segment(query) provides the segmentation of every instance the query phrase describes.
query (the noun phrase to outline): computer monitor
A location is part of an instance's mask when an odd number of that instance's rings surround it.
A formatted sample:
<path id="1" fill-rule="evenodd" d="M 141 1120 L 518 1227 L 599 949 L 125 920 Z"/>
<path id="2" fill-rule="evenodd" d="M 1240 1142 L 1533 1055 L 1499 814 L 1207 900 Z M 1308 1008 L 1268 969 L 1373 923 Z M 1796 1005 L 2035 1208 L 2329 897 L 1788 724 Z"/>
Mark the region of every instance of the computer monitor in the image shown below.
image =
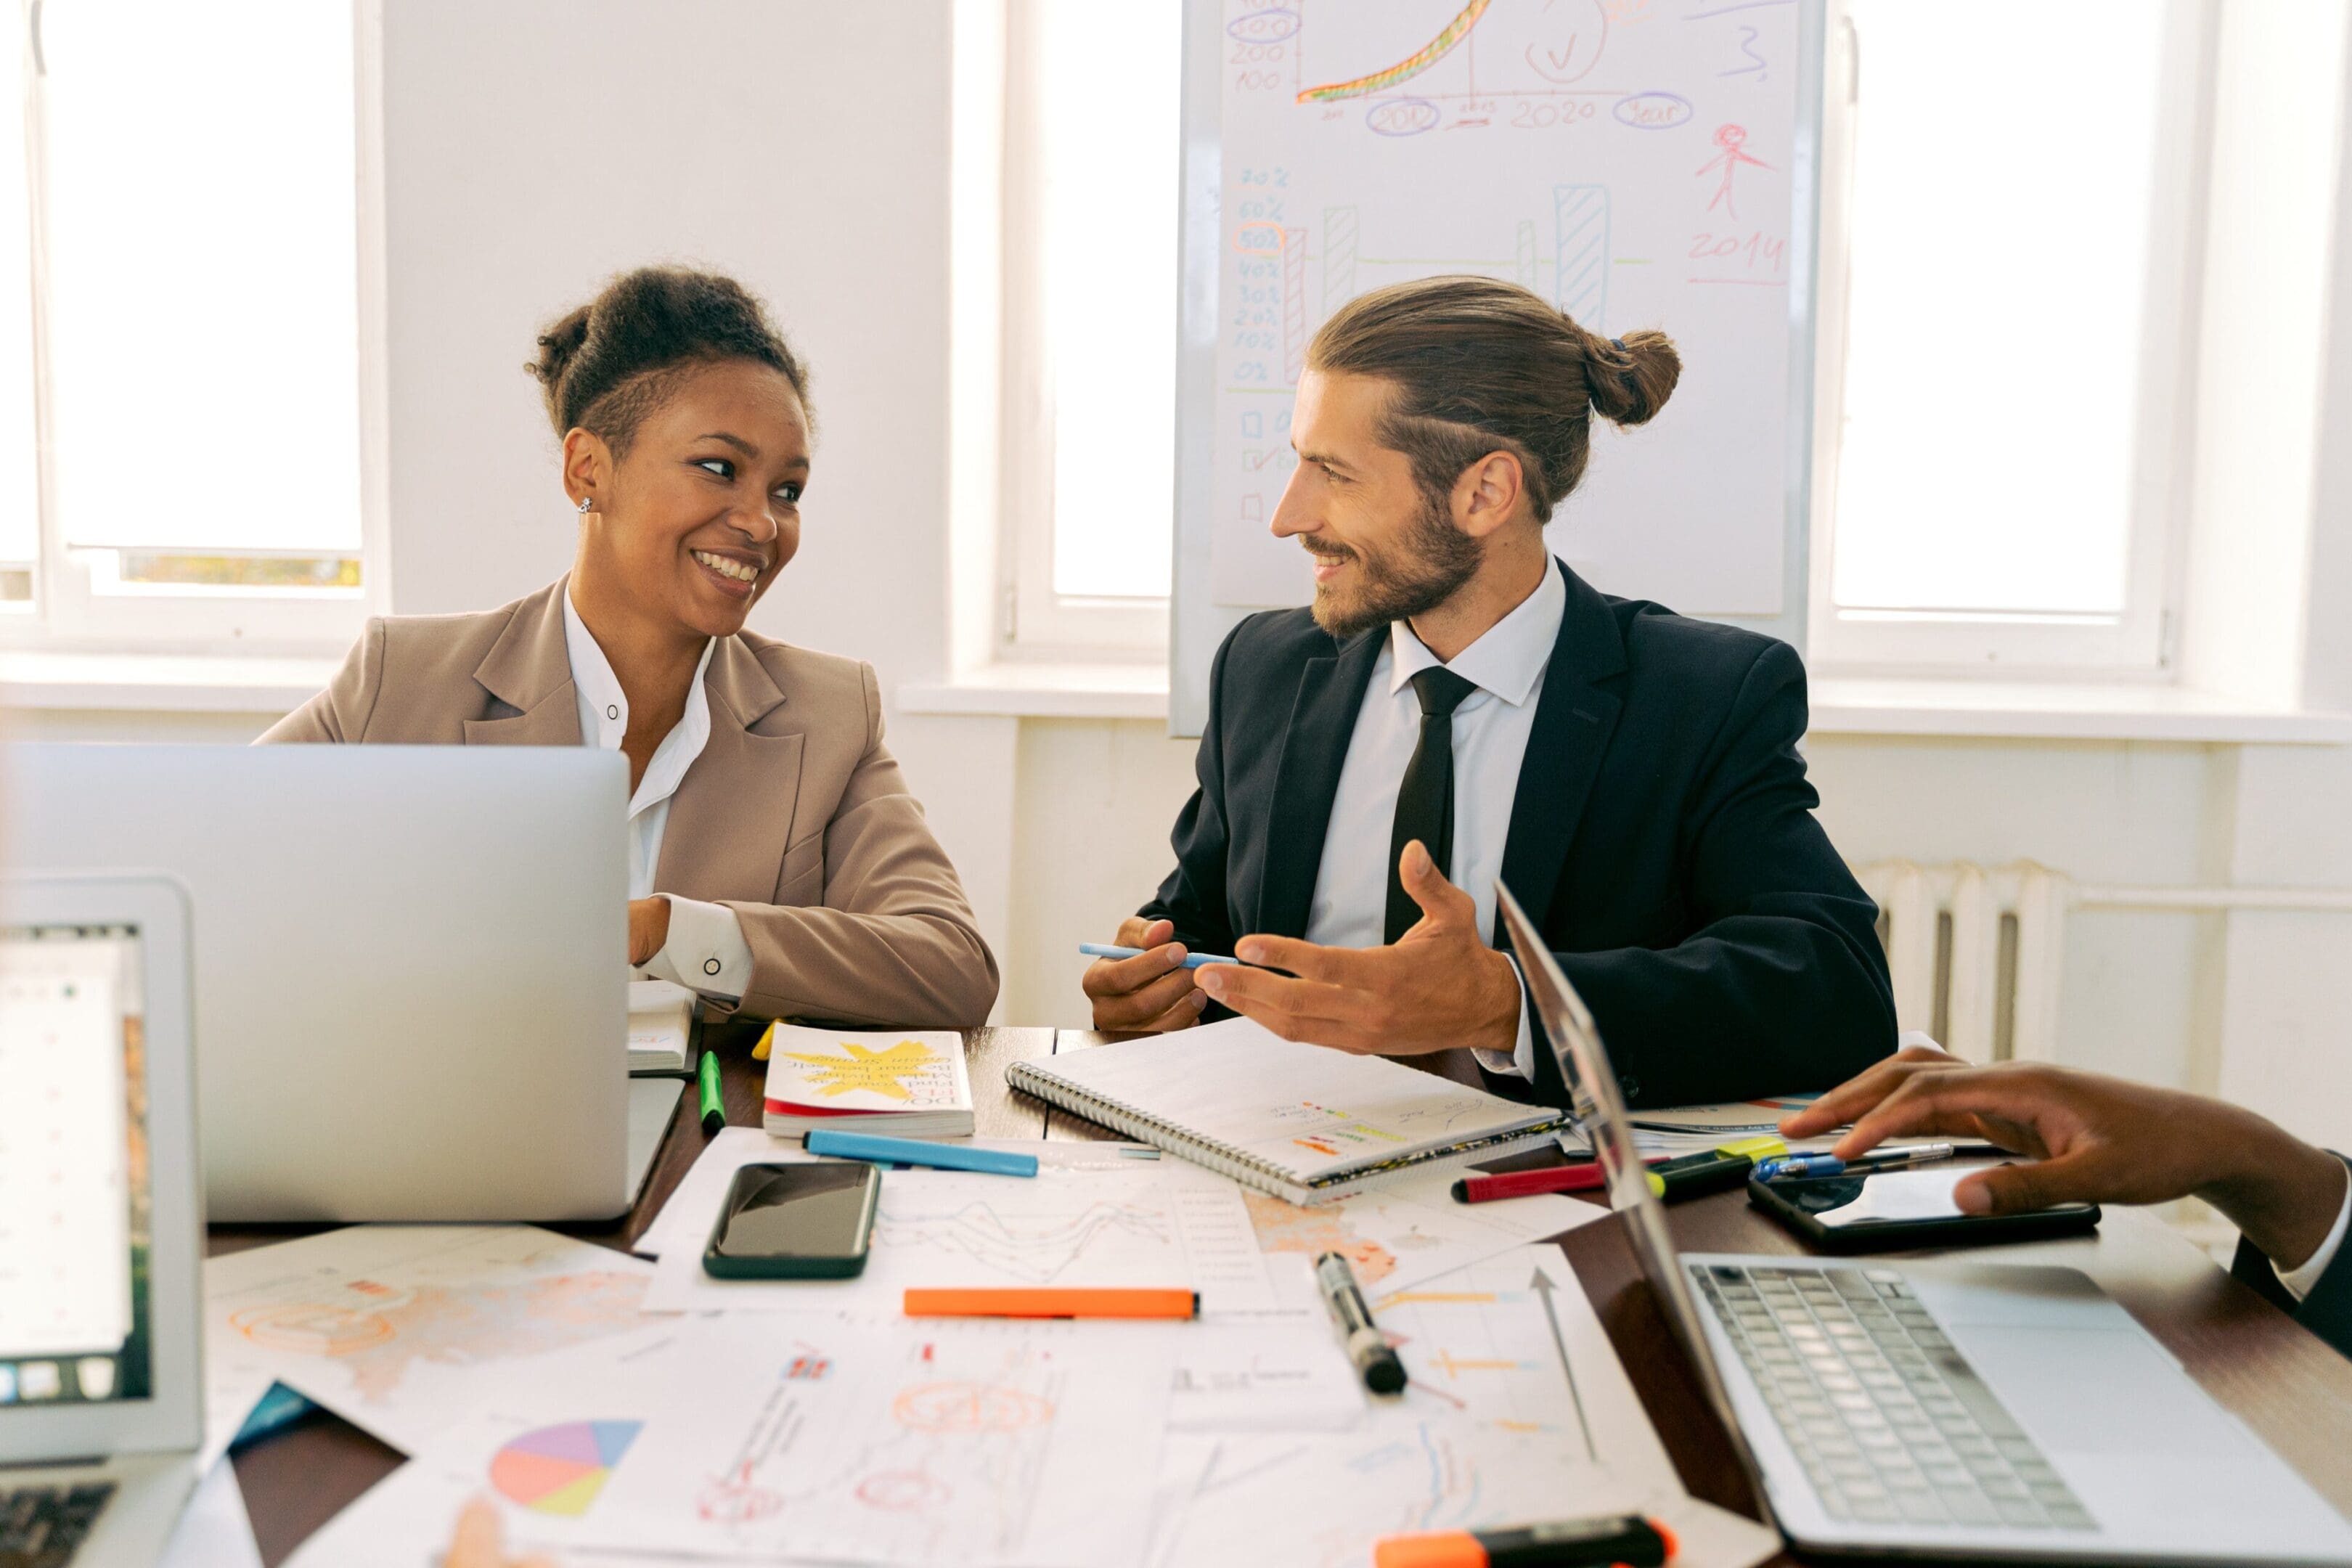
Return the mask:
<path id="1" fill-rule="evenodd" d="M 201 1220 L 194 1172 L 185 913 L 178 891 L 158 879 L 11 879 L 0 884 L 0 1462 L 194 1447 L 197 1438 L 196 1277 Z"/>

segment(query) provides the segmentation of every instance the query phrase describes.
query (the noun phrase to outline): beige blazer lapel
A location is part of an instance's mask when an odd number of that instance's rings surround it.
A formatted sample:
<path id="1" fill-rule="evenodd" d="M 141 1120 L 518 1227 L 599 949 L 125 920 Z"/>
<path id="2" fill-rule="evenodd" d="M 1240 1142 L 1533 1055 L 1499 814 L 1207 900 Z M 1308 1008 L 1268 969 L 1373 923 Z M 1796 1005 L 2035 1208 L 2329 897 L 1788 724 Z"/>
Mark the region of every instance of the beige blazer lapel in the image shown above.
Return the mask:
<path id="1" fill-rule="evenodd" d="M 583 740 L 565 637 L 562 606 L 569 574 L 524 601 L 474 672 L 474 679 L 512 712 L 505 716 L 463 721 L 466 744 L 580 745 Z"/>
<path id="2" fill-rule="evenodd" d="M 706 745 L 673 795 L 656 879 L 656 889 L 709 901 L 773 902 L 783 889 L 787 848 L 809 836 L 795 829 L 805 738 L 797 728 L 787 733 L 762 733 L 759 726 L 793 723 L 788 698 L 741 639 L 728 637 L 715 650 L 704 680 L 710 705 L 710 731 Z M 812 863 L 821 868 L 821 845 Z"/>

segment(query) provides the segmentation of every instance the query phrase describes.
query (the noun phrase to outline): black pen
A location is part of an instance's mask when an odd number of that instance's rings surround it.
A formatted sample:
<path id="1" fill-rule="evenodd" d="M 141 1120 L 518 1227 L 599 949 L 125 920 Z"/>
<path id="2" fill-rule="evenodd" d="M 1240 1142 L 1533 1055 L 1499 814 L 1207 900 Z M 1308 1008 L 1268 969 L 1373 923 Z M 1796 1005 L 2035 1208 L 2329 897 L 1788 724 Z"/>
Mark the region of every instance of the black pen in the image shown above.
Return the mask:
<path id="1" fill-rule="evenodd" d="M 1371 1393 L 1386 1394 L 1397 1393 L 1406 1385 L 1407 1374 L 1402 1363 L 1377 1327 L 1344 1255 L 1327 1251 L 1316 1258 L 1316 1275 L 1328 1307 L 1345 1337 L 1344 1350 Z"/>

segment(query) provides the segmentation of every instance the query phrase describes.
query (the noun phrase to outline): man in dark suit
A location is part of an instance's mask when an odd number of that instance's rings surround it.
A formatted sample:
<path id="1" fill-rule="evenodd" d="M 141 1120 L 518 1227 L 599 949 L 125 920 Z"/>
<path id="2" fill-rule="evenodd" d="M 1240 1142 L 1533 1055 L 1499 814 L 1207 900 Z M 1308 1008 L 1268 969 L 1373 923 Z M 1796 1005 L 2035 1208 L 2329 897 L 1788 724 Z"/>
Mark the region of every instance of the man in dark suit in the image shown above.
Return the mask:
<path id="1" fill-rule="evenodd" d="M 1667 400 L 1680 364 L 1663 333 L 1596 338 L 1528 291 L 1484 279 L 1449 278 L 1396 286 L 1351 301 L 1317 334 L 1293 413 L 1297 465 L 1271 525 L 1315 558 L 1315 605 L 1245 620 L 1216 655 L 1195 793 L 1174 828 L 1177 867 L 1120 938 L 1149 952 L 1092 966 L 1085 982 L 1099 1028 L 1181 1028 L 1219 1005 L 1253 1016 L 1286 1037 L 1350 1050 L 1420 1058 L 1468 1045 L 1496 1088 L 1560 1104 L 1565 1094 L 1549 1050 L 1536 1049 L 1517 971 L 1499 945 L 1493 888 L 1498 876 L 1530 911 L 1601 1026 L 1633 1103 L 1668 1106 L 1824 1087 L 1891 1051 L 1896 1031 L 1874 910 L 1821 831 L 1797 744 L 1806 727 L 1803 668 L 1785 644 L 1596 592 L 1547 552 L 1542 525 L 1583 474 L 1592 415 L 1638 425 Z M 1252 967 L 1179 968 L 1186 950 L 1238 956 Z"/>
<path id="2" fill-rule="evenodd" d="M 1971 1065 L 1934 1047 L 1914 1045 L 1782 1121 L 1788 1137 L 1812 1137 L 1853 1121 L 1832 1152 L 1850 1160 L 1888 1137 L 1947 1135 L 1980 1139 L 2034 1158 L 2035 1163 L 2001 1166 L 1964 1179 L 1954 1186 L 1954 1198 L 1965 1212 L 2000 1215 L 2077 1201 L 2147 1205 L 2198 1195 L 2220 1211 L 2242 1232 L 2231 1273 L 2347 1356 L 2352 1356 L 2352 1267 L 2341 1247 L 2352 1215 L 2352 1178 L 2342 1157 L 2302 1142 L 2260 1116 L 2216 1100 L 2043 1064 Z"/>

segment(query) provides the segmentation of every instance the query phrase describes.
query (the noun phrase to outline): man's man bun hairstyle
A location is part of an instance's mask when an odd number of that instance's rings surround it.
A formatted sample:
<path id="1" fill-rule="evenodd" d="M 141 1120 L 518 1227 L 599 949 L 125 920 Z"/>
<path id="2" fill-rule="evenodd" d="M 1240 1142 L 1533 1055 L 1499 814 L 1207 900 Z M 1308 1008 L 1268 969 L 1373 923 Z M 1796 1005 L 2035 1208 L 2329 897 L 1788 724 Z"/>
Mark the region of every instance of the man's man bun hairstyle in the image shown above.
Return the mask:
<path id="1" fill-rule="evenodd" d="M 539 354 L 524 367 L 540 382 L 551 422 L 559 437 L 574 428 L 585 428 L 604 438 L 616 454 L 625 453 L 640 423 L 674 389 L 681 371 L 733 359 L 765 364 L 784 376 L 808 411 L 807 369 L 771 321 L 760 300 L 730 277 L 684 267 L 639 268 L 614 278 L 593 300 L 557 319 L 537 337 Z"/>
<path id="2" fill-rule="evenodd" d="M 1463 470 L 1490 452 L 1507 449 L 1518 458 L 1534 516 L 1543 522 L 1581 479 L 1589 456 L 1592 414 L 1622 426 L 1645 423 L 1664 405 L 1678 380 L 1681 363 L 1670 338 L 1661 331 L 1634 331 L 1617 340 L 1596 335 L 1525 288 L 1477 275 L 1433 277 L 1389 286 L 1353 299 L 1325 322 L 1309 347 L 1307 362 L 1318 371 L 1379 377 L 1396 389 L 1384 418 L 1383 441 L 1412 459 L 1416 480 L 1433 504 L 1443 504 Z"/>

